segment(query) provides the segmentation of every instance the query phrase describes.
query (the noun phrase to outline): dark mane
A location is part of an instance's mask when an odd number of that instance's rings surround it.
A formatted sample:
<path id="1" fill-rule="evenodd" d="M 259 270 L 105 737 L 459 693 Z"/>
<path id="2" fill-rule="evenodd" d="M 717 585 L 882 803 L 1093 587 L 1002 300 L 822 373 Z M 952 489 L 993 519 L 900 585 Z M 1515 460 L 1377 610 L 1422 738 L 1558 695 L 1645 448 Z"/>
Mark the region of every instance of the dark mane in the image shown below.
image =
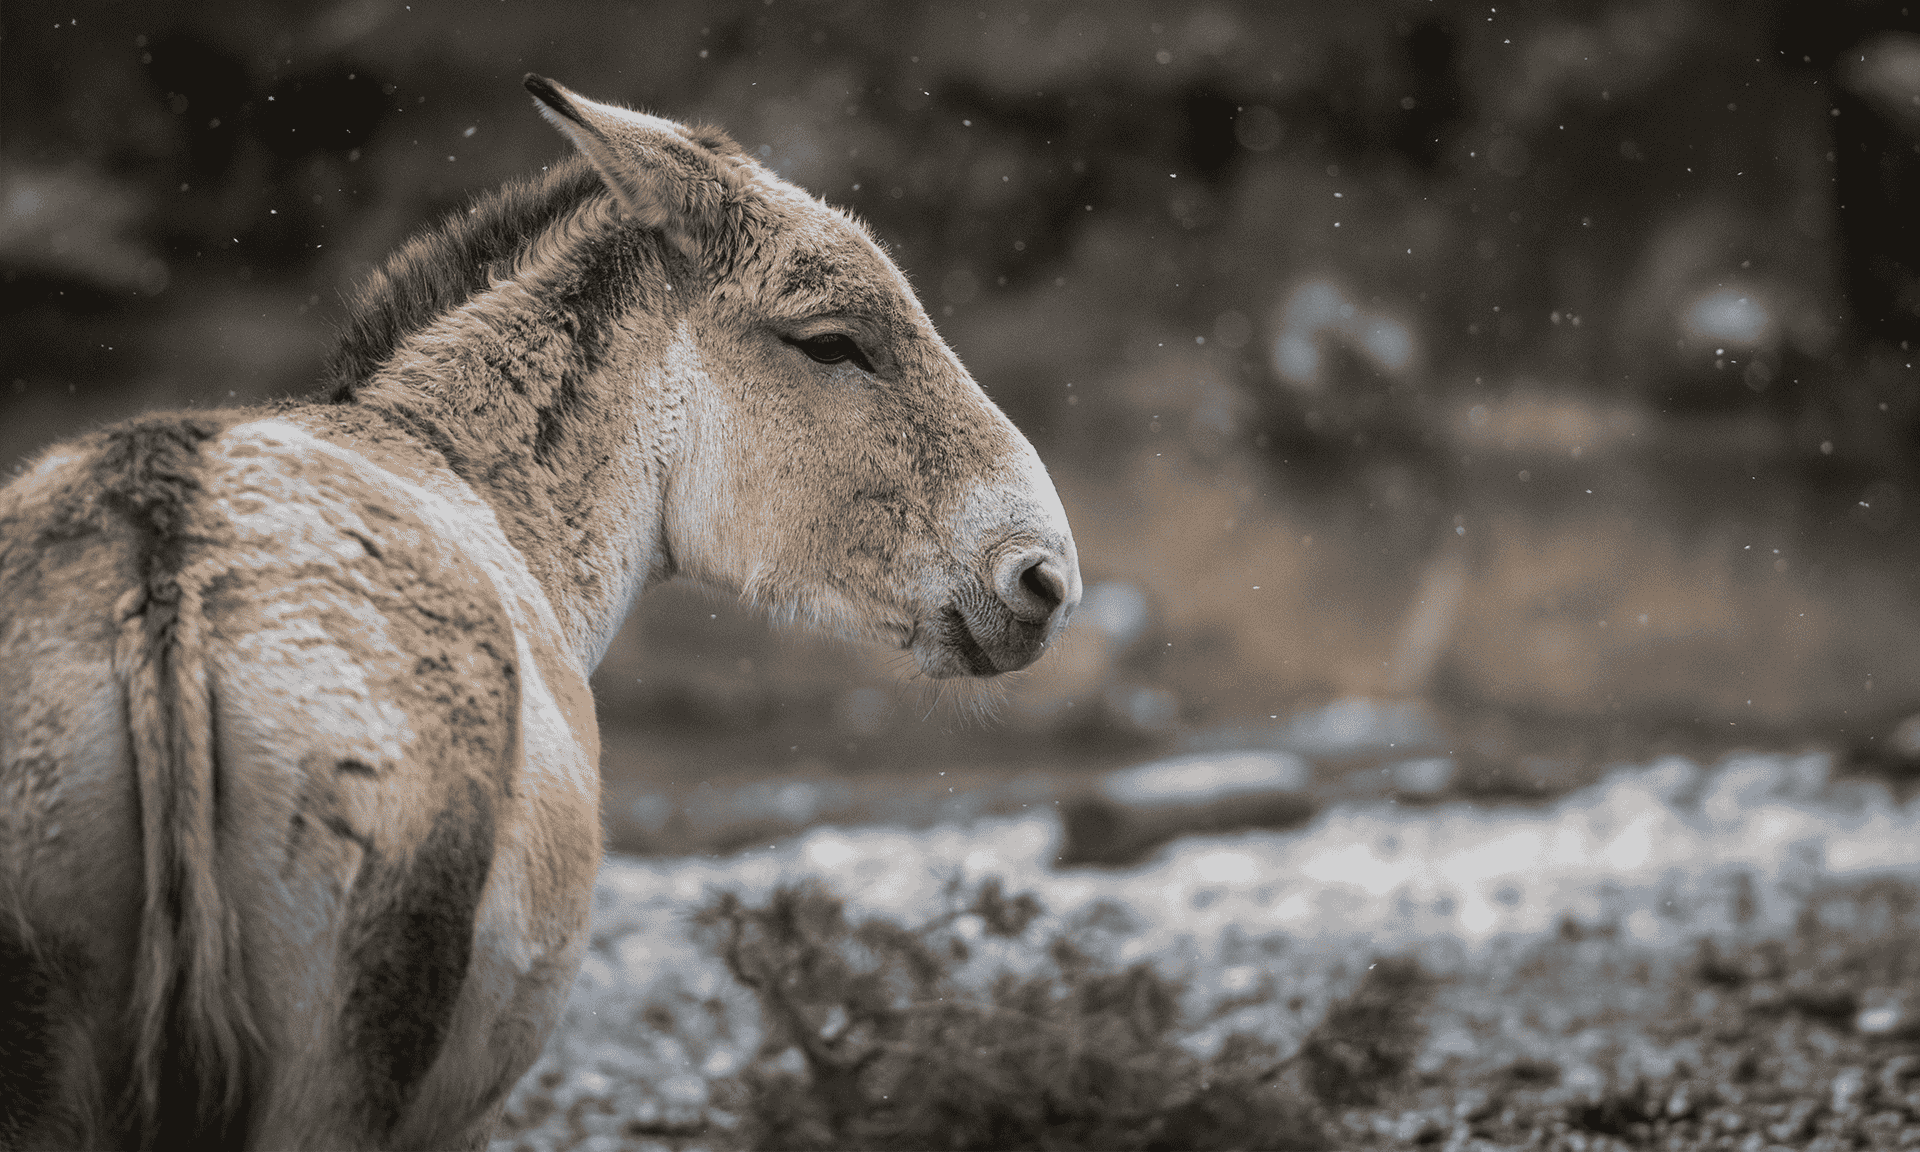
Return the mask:
<path id="1" fill-rule="evenodd" d="M 487 286 L 490 267 L 519 250 L 546 225 L 606 189 L 601 178 L 584 157 L 576 154 L 556 163 L 541 177 L 512 180 L 499 190 L 479 197 L 468 210 L 451 213 L 437 228 L 413 237 L 368 279 L 356 297 L 323 374 L 323 391 L 333 402 L 344 402 L 388 358 L 408 335 Z"/>

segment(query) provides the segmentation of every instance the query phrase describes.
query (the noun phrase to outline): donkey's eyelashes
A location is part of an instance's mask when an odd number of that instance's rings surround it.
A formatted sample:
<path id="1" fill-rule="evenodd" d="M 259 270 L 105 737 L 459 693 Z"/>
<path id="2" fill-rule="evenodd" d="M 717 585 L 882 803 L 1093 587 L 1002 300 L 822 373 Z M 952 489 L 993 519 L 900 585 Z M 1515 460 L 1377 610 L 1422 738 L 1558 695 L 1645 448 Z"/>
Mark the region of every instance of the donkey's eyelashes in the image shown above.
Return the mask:
<path id="1" fill-rule="evenodd" d="M 808 338 L 788 338 L 788 342 L 818 363 L 829 365 L 850 362 L 870 374 L 874 372 L 873 366 L 856 341 L 846 333 L 828 333 Z"/>

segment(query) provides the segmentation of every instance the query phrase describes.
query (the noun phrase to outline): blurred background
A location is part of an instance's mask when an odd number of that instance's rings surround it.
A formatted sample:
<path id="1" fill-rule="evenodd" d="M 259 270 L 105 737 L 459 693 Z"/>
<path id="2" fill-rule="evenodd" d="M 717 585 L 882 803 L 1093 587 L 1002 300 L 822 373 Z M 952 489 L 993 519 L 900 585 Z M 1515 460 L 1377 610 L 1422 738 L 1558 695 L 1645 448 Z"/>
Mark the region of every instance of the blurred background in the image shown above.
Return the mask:
<path id="1" fill-rule="evenodd" d="M 777 172 L 865 218 L 909 275 L 949 342 L 1047 460 L 1073 522 L 1089 592 L 1070 636 L 983 718 L 909 675 L 897 657 L 769 628 L 731 603 L 673 585 L 644 601 L 598 674 L 613 845 L 643 852 L 725 847 L 847 811 L 878 817 L 1051 803 L 1102 770 L 1169 753 L 1278 750 L 1305 759 L 1320 791 L 1498 798 L 1554 795 L 1596 778 L 1609 760 L 1815 746 L 1900 774 L 1920 764 L 1920 396 L 1910 348 L 1920 334 L 1920 22 L 1899 4 L 1830 0 L 1570 0 L 1497 6 L 1424 0 L 1164 3 L 440 2 L 12 3 L 0 10 L 0 456 L 14 468 L 43 444 L 152 407 L 246 403 L 308 392 L 356 283 L 407 235 L 565 149 L 519 87 L 533 69 L 592 96 L 721 125 Z"/>

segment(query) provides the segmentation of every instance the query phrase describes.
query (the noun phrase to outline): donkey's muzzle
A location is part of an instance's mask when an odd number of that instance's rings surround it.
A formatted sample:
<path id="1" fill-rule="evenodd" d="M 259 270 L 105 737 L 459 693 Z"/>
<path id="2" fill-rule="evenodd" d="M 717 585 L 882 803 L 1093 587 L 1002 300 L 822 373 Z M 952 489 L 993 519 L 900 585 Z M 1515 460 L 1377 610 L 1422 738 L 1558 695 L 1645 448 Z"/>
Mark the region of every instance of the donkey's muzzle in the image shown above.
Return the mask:
<path id="1" fill-rule="evenodd" d="M 976 588 L 960 593 L 954 604 L 943 610 L 925 635 L 936 642 L 921 652 L 923 669 L 937 678 L 960 676 L 991 676 L 1024 668 L 1035 662 L 1065 626 L 1081 595 L 1081 581 L 1070 543 L 1064 553 L 1032 544 L 1008 548 L 996 556 Z"/>

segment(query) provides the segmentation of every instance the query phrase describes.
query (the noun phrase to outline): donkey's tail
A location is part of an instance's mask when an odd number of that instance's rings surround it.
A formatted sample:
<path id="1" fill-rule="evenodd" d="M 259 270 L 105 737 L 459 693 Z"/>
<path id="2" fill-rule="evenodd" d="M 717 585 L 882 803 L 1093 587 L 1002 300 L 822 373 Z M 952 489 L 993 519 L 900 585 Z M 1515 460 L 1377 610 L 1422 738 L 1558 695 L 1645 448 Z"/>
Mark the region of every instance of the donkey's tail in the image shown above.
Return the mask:
<path id="1" fill-rule="evenodd" d="M 261 1045 L 248 1003 L 238 914 L 224 897 L 216 822 L 217 772 L 212 685 L 204 658 L 203 619 L 198 591 L 178 578 L 149 581 L 120 600 L 114 666 L 126 694 L 128 734 L 136 770 L 145 877 L 130 1022 L 134 1038 L 128 1101 L 132 1132 L 142 1147 L 216 1148 L 244 1143 L 251 1099 L 249 1068 L 256 1068 Z"/>

